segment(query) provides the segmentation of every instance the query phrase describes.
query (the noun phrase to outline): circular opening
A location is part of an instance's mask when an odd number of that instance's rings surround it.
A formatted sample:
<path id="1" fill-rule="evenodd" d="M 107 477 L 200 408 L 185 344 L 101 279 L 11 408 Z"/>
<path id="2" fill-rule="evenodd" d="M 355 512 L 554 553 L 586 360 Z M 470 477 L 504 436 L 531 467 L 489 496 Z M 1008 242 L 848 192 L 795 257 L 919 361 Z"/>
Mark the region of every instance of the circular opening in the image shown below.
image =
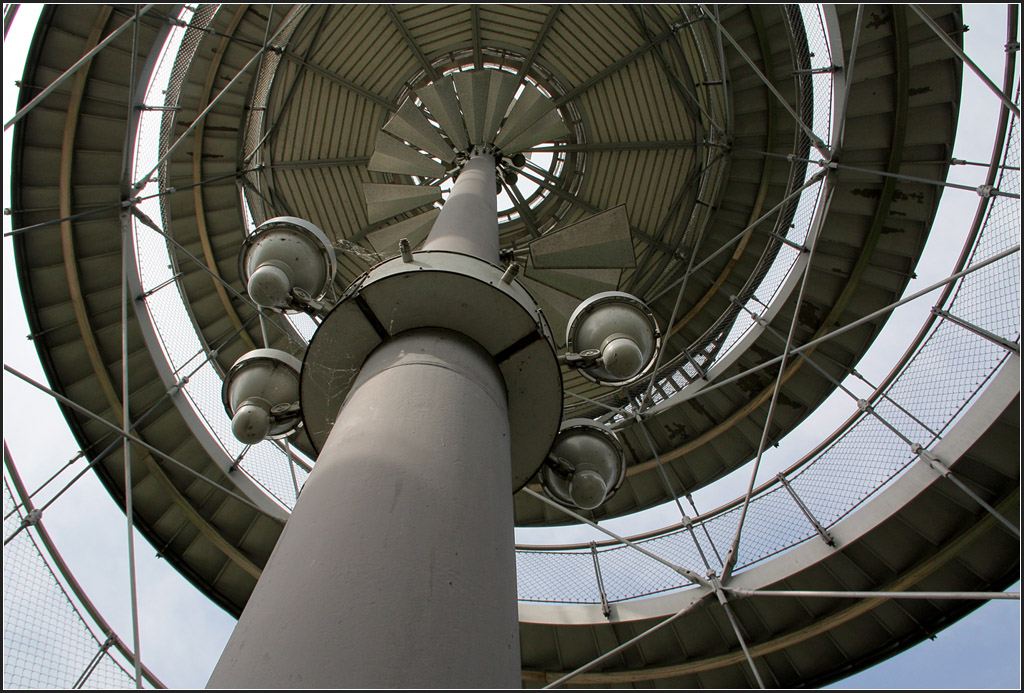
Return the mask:
<path id="1" fill-rule="evenodd" d="M 527 151 L 523 153 L 527 160 L 526 164 L 519 172 L 516 182 L 512 185 L 502 182 L 502 186 L 497 198 L 497 211 L 499 224 L 520 219 L 520 210 L 524 208 L 535 209 L 552 193 L 550 189 L 542 186 L 535 178 L 555 185 L 564 166 L 564 152 L 555 151 L 556 144 L 544 143 L 534 148 L 549 151 Z M 446 201 L 454 182 L 451 178 L 446 178 L 440 184 L 443 199 Z"/>
<path id="2" fill-rule="evenodd" d="M 545 142 L 520 152 L 526 157 L 525 165 L 517 169 L 514 183 L 501 182 L 497 203 L 499 226 L 520 220 L 527 210 L 538 210 L 553 194 L 553 188 L 573 193 L 579 188 L 584 167 L 583 153 L 566 151 L 565 143 Z M 526 58 L 507 51 L 484 51 L 483 60 L 478 64 L 472 51 L 462 51 L 445 57 L 434 63 L 436 73 L 443 76 L 480 69 L 499 70 L 518 76 Z M 554 102 L 563 92 L 555 78 L 533 62 L 522 76 L 520 85 L 505 114 L 506 118 L 528 84 L 534 87 Z M 551 204 L 544 213 L 530 214 L 530 221 L 542 233 L 552 228 L 568 209 L 569 204 Z M 571 133 L 570 143 L 577 144 L 583 141 L 583 130 L 578 113 L 569 103 L 558 108 L 559 113 Z M 415 90 L 424 87 L 434 81 L 425 71 L 406 83 L 405 92 L 398 99 L 412 98 L 418 107 L 424 104 L 415 96 Z M 412 177 L 416 183 L 440 185 L 443 200 L 447 199 L 453 184 L 452 176 L 448 175 L 440 180 Z M 438 130 L 443 128 L 427 114 L 428 119 Z M 450 168 L 453 162 L 441 162 Z"/>

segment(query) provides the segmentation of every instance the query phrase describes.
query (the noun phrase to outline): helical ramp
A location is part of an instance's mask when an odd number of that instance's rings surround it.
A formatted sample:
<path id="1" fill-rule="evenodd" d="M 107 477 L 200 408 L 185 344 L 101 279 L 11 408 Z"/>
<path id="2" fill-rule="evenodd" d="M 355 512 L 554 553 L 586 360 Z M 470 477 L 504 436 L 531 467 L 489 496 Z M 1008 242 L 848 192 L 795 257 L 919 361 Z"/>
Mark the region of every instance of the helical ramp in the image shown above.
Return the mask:
<path id="1" fill-rule="evenodd" d="M 328 309 L 358 294 L 388 260 L 419 250 L 474 147 L 486 142 L 498 162 L 500 256 L 535 302 L 556 351 L 572 351 L 574 310 L 595 293 L 624 292 L 642 301 L 658 326 L 657 358 L 643 377 L 621 385 L 590 376 L 569 358 L 561 363 L 562 421 L 586 419 L 616 433 L 626 462 L 613 494 L 597 509 L 566 512 L 533 476 L 513 498 L 516 526 L 552 539 L 516 547 L 523 686 L 787 687 L 824 685 L 900 652 L 1001 594 L 1019 578 L 1020 135 L 1015 8 L 1009 8 L 1006 67 L 991 86 L 1002 106 L 986 137 L 983 184 L 953 183 L 953 146 L 975 65 L 962 53 L 964 24 L 960 6 L 708 5 L 213 5 L 47 6 L 26 65 L 12 150 L 12 236 L 25 309 L 48 384 L 92 469 L 149 542 L 204 595 L 236 617 L 245 607 L 323 445 L 310 421 L 293 436 L 245 444 L 234 436 L 221 385 L 241 356 L 265 347 L 302 360 Z M 301 312 L 271 313 L 255 305 L 240 251 L 266 221 L 284 217 L 305 220 L 323 231 L 336 259 L 334 281 Z M 944 196 L 961 195 L 976 211 L 950 274 L 908 292 Z M 887 375 L 870 380 L 857 367 L 897 307 L 909 302 L 933 307 Z M 832 397 L 852 403 L 855 414 L 818 432 L 813 450 L 766 471 L 765 455 Z M 668 504 L 676 519 L 591 542 L 552 545 L 580 524 L 605 522 Z M 377 333 L 400 329 L 367 297 L 364 313 Z M 737 500 L 701 508 L 709 488 L 731 482 Z"/>

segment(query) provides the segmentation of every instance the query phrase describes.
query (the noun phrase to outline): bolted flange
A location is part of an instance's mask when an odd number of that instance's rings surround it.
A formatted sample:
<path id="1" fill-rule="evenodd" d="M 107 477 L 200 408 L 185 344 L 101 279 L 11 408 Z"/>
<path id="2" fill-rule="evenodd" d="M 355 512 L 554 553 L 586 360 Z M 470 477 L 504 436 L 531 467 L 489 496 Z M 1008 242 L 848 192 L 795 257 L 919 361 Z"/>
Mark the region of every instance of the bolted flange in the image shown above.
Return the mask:
<path id="1" fill-rule="evenodd" d="M 455 331 L 475 341 L 490 355 L 505 381 L 509 409 L 513 490 L 518 492 L 541 467 L 559 429 L 562 407 L 561 373 L 546 319 L 525 288 L 502 268 L 467 254 L 436 250 L 413 252 L 411 262 L 399 256 L 377 265 L 350 286 L 340 302 L 327 315 L 310 342 L 302 367 L 300 398 L 305 428 L 318 454 L 327 439 L 365 359 L 382 343 L 410 329 L 439 328 Z"/>

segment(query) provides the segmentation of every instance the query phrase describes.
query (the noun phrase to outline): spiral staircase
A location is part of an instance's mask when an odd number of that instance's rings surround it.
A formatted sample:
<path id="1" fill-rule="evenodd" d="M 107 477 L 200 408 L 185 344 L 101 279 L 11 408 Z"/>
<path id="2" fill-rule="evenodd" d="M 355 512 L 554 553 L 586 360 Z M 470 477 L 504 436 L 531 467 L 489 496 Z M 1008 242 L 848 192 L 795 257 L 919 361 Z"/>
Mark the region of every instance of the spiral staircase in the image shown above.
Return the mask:
<path id="1" fill-rule="evenodd" d="M 34 343 L 75 438 L 116 503 L 125 504 L 124 451 L 109 423 L 122 421 L 124 373 L 132 425 L 131 490 L 135 527 L 201 592 L 234 616 L 245 606 L 316 455 L 305 434 L 251 448 L 226 439 L 219 381 L 241 354 L 264 345 L 301 355 L 315 325 L 307 319 L 260 321 L 239 277 L 238 249 L 252 226 L 280 214 L 308 219 L 327 232 L 339 256 L 333 300 L 406 237 L 415 246 L 435 219 L 458 154 L 480 137 L 508 150 L 500 239 L 559 340 L 578 301 L 602 289 L 628 290 L 648 303 L 663 330 L 663 355 L 654 376 L 626 389 L 601 386 L 563 367 L 564 416 L 594 418 L 615 427 L 627 453 L 627 476 L 614 498 L 577 520 L 527 491 L 514 496 L 516 526 L 545 527 L 614 518 L 676 502 L 750 464 L 800 424 L 849 378 L 909 284 L 931 229 L 950 166 L 965 67 L 925 21 L 908 6 L 616 6 L 206 5 L 153 7 L 137 18 L 123 6 L 61 5 L 45 9 L 26 64 L 25 85 L 47 85 L 118 26 L 135 23 L 14 126 L 13 223 L 17 267 Z M 989 233 L 984 208 L 958 270 L 1003 251 L 997 283 L 1017 280 L 1016 323 L 1012 297 L 993 327 L 965 290 L 948 283 L 938 307 L 953 316 L 973 309 L 1000 345 L 936 312 L 905 357 L 846 425 L 773 480 L 752 490 L 747 544 L 729 545 L 747 513 L 745 499 L 633 537 L 670 566 L 616 543 L 519 548 L 520 624 L 524 686 L 544 685 L 615 650 L 567 685 L 692 687 L 819 686 L 871 665 L 922 640 L 977 607 L 974 600 L 755 596 L 742 590 L 999 592 L 1019 578 L 1019 537 L 1004 519 L 1019 515 L 1019 198 L 986 198 L 1017 219 L 1015 256 L 1012 229 Z M 942 329 L 961 330 L 969 363 L 920 354 Z M 1005 112 L 993 172 L 1015 151 L 1019 167 L 1019 118 Z M 957 44 L 963 29 L 959 6 L 935 5 L 924 11 Z M 127 327 L 127 368 L 122 362 L 121 284 L 125 247 L 133 308 Z M 989 183 L 1019 196 L 1019 171 Z M 672 565 L 714 578 L 710 583 L 682 578 Z M 632 648 L 615 649 L 676 614 Z M 802 347 L 778 371 L 787 344 Z"/>

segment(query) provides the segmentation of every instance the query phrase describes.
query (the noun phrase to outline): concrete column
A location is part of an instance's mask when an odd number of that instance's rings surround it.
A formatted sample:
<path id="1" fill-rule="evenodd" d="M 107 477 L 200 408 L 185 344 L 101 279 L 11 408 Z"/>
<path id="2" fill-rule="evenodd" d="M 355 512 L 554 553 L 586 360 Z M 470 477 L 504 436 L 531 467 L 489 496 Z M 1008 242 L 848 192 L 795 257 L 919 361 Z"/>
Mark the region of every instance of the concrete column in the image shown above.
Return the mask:
<path id="1" fill-rule="evenodd" d="M 472 255 L 495 265 L 499 264 L 499 241 L 497 215 L 496 178 L 494 157 L 489 154 L 474 154 L 465 165 L 422 247 L 425 250 L 445 250 Z"/>
<path id="2" fill-rule="evenodd" d="M 367 359 L 307 482 L 294 511 L 209 682 L 210 687 L 512 688 L 521 686 L 507 400 L 502 377 L 487 353 L 468 338 L 447 330 L 425 329 L 407 332 L 383 344 Z"/>

